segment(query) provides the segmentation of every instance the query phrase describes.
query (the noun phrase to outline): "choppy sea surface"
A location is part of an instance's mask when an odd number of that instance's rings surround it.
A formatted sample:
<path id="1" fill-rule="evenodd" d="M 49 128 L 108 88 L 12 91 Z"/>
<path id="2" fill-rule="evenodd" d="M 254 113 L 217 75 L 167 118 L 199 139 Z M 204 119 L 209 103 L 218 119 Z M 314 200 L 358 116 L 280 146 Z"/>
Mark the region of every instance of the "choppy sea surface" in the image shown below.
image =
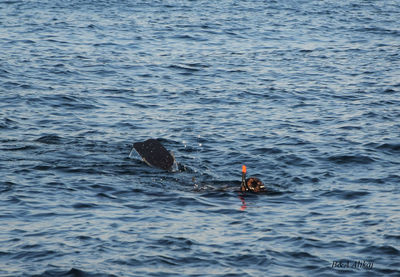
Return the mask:
<path id="1" fill-rule="evenodd" d="M 0 0 L 0 276 L 400 276 L 400 1 L 332 1 L 185 0 L 147 1 L 84 1 L 72 0 L 36 1 Z M 129 155 L 133 142 L 156 138 L 176 156 L 179 166 L 176 172 L 167 172 L 149 167 L 139 159 Z M 262 179 L 269 189 L 264 195 L 238 193 L 242 163 L 247 166 L 248 174 Z"/>

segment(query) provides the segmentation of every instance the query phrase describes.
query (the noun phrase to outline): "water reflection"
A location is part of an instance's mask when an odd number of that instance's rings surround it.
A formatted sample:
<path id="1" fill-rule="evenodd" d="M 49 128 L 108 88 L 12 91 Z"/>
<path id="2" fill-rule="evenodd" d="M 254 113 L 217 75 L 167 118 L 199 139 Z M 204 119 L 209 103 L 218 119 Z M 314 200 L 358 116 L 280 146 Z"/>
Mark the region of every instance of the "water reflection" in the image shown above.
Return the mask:
<path id="1" fill-rule="evenodd" d="M 241 207 L 240 208 L 241 212 L 242 211 L 246 210 L 247 206 L 245 201 L 243 193 L 242 195 L 240 192 L 238 196 L 242 203 Z"/>

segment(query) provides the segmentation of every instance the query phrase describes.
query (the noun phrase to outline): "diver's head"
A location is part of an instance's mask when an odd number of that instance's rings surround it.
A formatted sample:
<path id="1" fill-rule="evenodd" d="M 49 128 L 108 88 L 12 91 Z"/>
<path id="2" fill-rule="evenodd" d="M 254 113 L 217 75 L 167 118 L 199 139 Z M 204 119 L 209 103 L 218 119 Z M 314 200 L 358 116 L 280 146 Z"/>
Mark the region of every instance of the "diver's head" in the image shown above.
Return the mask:
<path id="1" fill-rule="evenodd" d="M 246 167 L 244 164 L 242 167 L 242 179 L 241 186 L 240 190 L 243 192 L 249 192 L 247 191 L 254 192 L 261 192 L 266 190 L 264 185 L 261 180 L 255 177 L 251 177 L 246 179 Z"/>
<path id="2" fill-rule="evenodd" d="M 247 179 L 246 180 L 247 190 L 244 191 L 246 191 L 257 192 L 255 193 L 265 191 L 265 186 L 260 179 L 259 179 L 255 177 L 251 177 Z M 243 192 L 243 189 L 242 190 Z"/>

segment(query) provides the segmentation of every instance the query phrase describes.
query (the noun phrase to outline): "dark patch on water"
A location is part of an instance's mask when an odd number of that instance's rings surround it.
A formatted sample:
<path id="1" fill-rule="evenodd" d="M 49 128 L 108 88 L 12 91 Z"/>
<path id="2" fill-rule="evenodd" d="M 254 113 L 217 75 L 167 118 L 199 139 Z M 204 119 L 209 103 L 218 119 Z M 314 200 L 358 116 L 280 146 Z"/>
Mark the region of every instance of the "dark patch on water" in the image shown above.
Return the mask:
<path id="1" fill-rule="evenodd" d="M 37 275 L 30 275 L 33 277 L 96 277 L 116 277 L 117 275 L 99 273 L 80 270 L 75 268 L 71 268 L 71 269 L 67 271 L 57 270 L 49 270 Z"/>
<path id="2" fill-rule="evenodd" d="M 48 144 L 61 144 L 62 142 L 62 138 L 56 135 L 44 135 L 46 136 L 42 136 L 36 140 L 38 142 Z"/>
<path id="3" fill-rule="evenodd" d="M 326 192 L 322 194 L 321 195 L 321 196 L 326 197 L 334 197 L 345 200 L 350 200 L 360 198 L 362 198 L 368 195 L 370 193 L 366 191 L 360 191 L 342 190 L 334 190 L 332 191 Z"/>
<path id="4" fill-rule="evenodd" d="M 97 206 L 96 204 L 92 203 L 76 203 L 72 205 L 73 208 L 78 209 L 89 209 L 96 208 Z"/>
<path id="5" fill-rule="evenodd" d="M 374 159 L 368 156 L 362 155 L 336 155 L 328 158 L 331 161 L 338 164 L 366 164 L 373 163 L 374 161 Z"/>
<path id="6" fill-rule="evenodd" d="M 380 145 L 376 148 L 380 149 L 385 150 L 392 152 L 396 152 L 395 153 L 400 151 L 400 143 L 385 143 Z"/>

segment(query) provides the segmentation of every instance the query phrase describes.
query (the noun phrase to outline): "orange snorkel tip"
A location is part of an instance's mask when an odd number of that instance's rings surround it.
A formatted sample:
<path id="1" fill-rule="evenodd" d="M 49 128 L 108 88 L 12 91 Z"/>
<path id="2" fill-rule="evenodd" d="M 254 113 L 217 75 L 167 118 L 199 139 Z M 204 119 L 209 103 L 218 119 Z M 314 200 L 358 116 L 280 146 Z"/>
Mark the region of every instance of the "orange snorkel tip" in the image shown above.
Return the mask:
<path id="1" fill-rule="evenodd" d="M 246 166 L 244 165 L 242 165 L 242 175 L 241 190 L 244 191 L 248 191 L 249 189 L 246 183 Z"/>

